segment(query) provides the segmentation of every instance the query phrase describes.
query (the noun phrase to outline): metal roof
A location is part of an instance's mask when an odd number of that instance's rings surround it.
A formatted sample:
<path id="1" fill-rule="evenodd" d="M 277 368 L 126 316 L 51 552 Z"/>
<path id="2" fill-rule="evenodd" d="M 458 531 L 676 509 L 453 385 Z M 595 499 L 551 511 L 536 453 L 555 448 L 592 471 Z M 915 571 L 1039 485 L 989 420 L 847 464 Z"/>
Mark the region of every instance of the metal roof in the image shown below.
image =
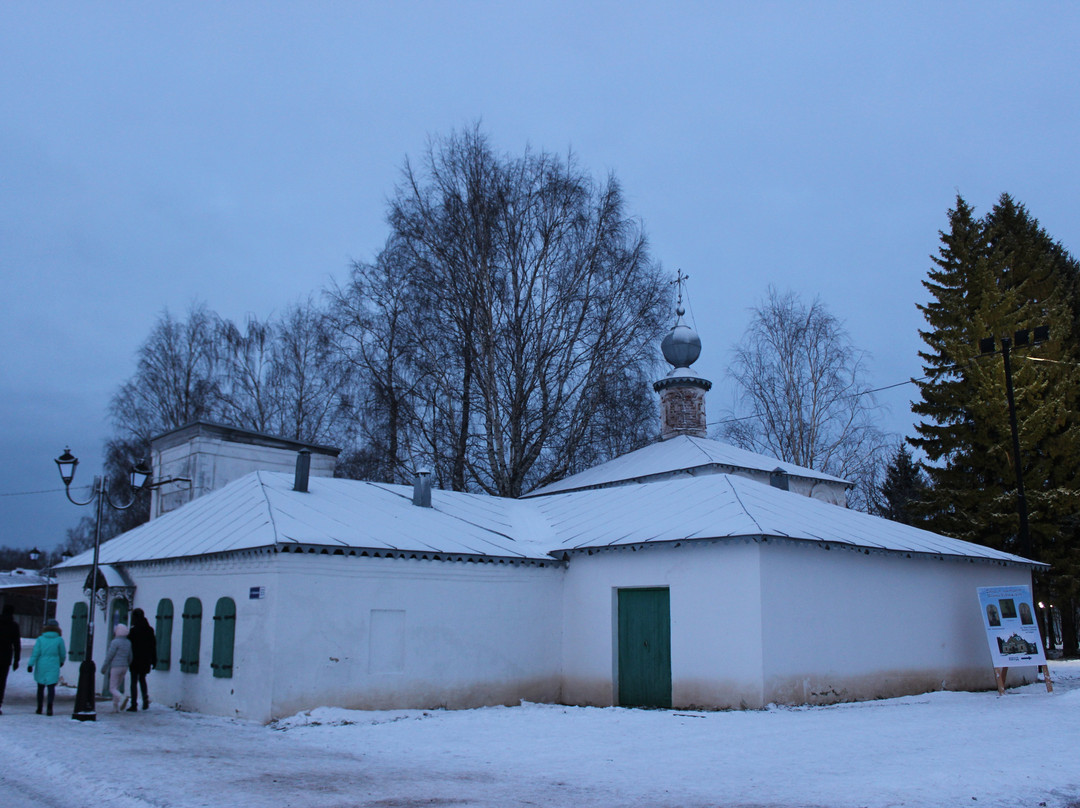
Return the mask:
<path id="1" fill-rule="evenodd" d="M 533 497 L 562 492 L 609 486 L 680 472 L 694 473 L 708 470 L 725 471 L 742 469 L 767 473 L 779 469 L 791 476 L 824 481 L 849 486 L 850 482 L 840 478 L 710 439 L 681 435 L 670 439 L 657 442 L 556 482 L 530 492 L 526 497 Z"/>
<path id="2" fill-rule="evenodd" d="M 555 495 L 530 500 L 548 517 L 560 539 L 559 547 L 565 550 L 709 539 L 766 537 L 840 545 L 892 552 L 973 558 L 1027 564 L 1036 563 L 1005 552 L 951 538 L 872 515 L 822 502 L 733 474 L 718 474 Z"/>
<path id="3" fill-rule="evenodd" d="M 45 576 L 39 571 L 27 570 L 20 568 L 8 571 L 0 571 L 0 589 L 13 589 L 27 587 L 38 587 L 54 583 L 55 579 Z"/>
<path id="4" fill-rule="evenodd" d="M 437 490 L 432 492 L 432 509 L 412 505 L 411 487 L 329 478 L 311 478 L 309 493 L 292 491 L 293 474 L 257 471 L 101 545 L 101 565 L 216 554 L 239 550 L 297 545 L 537 560 L 584 549 L 696 540 L 764 537 L 836 544 L 892 552 L 926 554 L 1034 564 L 1020 557 L 815 500 L 736 475 L 712 474 L 517 500 Z M 59 566 L 86 566 L 92 562 L 90 550 Z"/>

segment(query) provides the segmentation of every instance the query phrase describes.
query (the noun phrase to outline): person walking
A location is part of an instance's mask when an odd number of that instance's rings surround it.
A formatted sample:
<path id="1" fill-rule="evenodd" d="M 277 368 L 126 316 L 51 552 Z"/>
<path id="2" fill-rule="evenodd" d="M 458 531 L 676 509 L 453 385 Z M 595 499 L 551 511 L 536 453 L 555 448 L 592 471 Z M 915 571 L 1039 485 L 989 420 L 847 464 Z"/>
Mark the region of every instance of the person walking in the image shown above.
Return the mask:
<path id="1" fill-rule="evenodd" d="M 138 692 L 137 687 L 141 688 L 143 707 L 146 711 L 149 707 L 148 690 L 146 676 L 156 665 L 156 639 L 154 631 L 141 608 L 135 608 L 132 613 L 132 625 L 129 636 L 132 648 L 132 660 L 130 668 L 131 688 L 131 706 L 127 709 L 134 712 L 138 710 Z"/>
<path id="2" fill-rule="evenodd" d="M 37 714 L 41 715 L 45 694 L 47 689 L 47 715 L 52 717 L 56 685 L 59 681 L 60 669 L 66 660 L 66 648 L 58 622 L 54 618 L 46 621 L 44 631 L 35 642 L 27 668 L 28 672 L 32 672 L 37 686 Z"/>
<path id="3" fill-rule="evenodd" d="M 120 688 L 128 672 L 132 659 L 132 645 L 128 638 L 129 630 L 126 625 L 119 623 L 114 627 L 114 638 L 109 644 L 102 667 L 108 671 L 109 679 L 109 691 L 112 696 L 113 706 L 113 712 L 119 712 L 125 708 L 128 698 L 122 694 Z"/>
<path id="4" fill-rule="evenodd" d="M 4 698 L 9 670 L 17 670 L 19 665 L 21 650 L 21 638 L 19 628 L 13 616 L 13 605 L 5 604 L 0 615 L 0 709 Z"/>

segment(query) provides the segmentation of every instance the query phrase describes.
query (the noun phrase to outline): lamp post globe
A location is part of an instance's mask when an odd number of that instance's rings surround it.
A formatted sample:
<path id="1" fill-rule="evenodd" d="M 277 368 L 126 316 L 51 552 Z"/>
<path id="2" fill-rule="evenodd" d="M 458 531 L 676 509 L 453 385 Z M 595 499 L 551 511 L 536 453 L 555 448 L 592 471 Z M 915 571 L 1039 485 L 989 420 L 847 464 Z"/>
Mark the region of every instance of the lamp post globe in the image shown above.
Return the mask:
<path id="1" fill-rule="evenodd" d="M 150 480 L 151 476 L 151 471 L 144 463 L 140 463 L 132 468 L 129 474 L 129 483 L 134 492 L 146 487 Z"/>
<path id="2" fill-rule="evenodd" d="M 65 448 L 64 453 L 59 457 L 55 459 L 62 479 L 66 487 L 70 485 L 74 477 L 75 469 L 79 462 L 77 458 L 70 453 L 70 448 Z"/>

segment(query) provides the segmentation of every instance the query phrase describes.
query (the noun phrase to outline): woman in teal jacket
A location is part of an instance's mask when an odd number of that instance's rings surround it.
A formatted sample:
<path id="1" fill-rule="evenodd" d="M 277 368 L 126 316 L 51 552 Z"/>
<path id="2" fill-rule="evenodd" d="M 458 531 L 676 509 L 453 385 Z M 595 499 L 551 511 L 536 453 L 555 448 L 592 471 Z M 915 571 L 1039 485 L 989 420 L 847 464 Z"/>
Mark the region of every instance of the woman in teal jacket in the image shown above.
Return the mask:
<path id="1" fill-rule="evenodd" d="M 59 624 L 54 618 L 46 622 L 44 631 L 35 643 L 27 670 L 33 673 L 37 686 L 37 714 L 41 714 L 46 688 L 48 693 L 47 702 L 47 715 L 53 715 L 53 705 L 56 685 L 59 680 L 60 669 L 66 660 L 66 647 L 62 638 Z"/>

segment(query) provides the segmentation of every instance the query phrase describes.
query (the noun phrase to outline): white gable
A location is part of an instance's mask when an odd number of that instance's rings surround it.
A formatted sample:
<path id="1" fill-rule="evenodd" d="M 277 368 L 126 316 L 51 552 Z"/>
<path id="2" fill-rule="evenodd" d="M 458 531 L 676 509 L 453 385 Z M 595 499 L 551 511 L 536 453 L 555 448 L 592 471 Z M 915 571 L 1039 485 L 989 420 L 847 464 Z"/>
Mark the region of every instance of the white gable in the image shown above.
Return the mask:
<path id="1" fill-rule="evenodd" d="M 525 496 L 530 497 L 616 485 L 628 482 L 638 482 L 684 473 L 692 475 L 697 474 L 749 471 L 767 475 L 777 469 L 792 477 L 829 483 L 850 488 L 850 483 L 840 478 L 713 440 L 683 435 L 652 444 L 533 491 Z"/>

